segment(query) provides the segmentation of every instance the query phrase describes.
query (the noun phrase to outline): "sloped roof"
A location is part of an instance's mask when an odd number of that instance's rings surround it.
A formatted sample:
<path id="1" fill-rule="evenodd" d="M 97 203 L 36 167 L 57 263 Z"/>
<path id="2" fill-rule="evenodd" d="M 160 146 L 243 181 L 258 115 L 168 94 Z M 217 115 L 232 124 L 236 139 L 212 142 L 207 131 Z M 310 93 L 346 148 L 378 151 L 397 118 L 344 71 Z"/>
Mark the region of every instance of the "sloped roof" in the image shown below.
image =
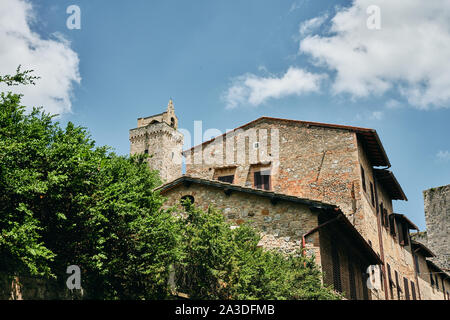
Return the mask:
<path id="1" fill-rule="evenodd" d="M 383 187 L 386 190 L 393 200 L 403 200 L 407 201 L 408 200 L 406 196 L 399 183 L 391 171 L 386 169 L 373 169 L 376 179 Z"/>
<path id="2" fill-rule="evenodd" d="M 413 240 L 411 240 L 411 241 L 414 251 L 421 252 L 421 254 L 425 257 L 435 257 L 435 254 L 427 247 L 423 244 L 417 241 Z"/>
<path id="3" fill-rule="evenodd" d="M 189 185 L 193 183 L 223 189 L 226 193 L 231 192 L 240 192 L 253 194 L 270 199 L 273 204 L 280 200 L 303 204 L 307 206 L 312 210 L 323 210 L 333 215 L 338 218 L 337 220 L 339 227 L 352 237 L 355 240 L 354 245 L 362 249 L 369 262 L 375 264 L 382 264 L 381 259 L 348 219 L 338 206 L 322 202 L 274 192 L 255 188 L 245 187 L 216 180 L 211 180 L 184 175 L 155 189 L 155 191 L 166 192 L 176 187 L 181 184 Z"/>
<path id="4" fill-rule="evenodd" d="M 396 213 L 392 213 L 393 216 L 400 221 L 402 221 L 407 224 L 409 229 L 419 230 L 419 228 L 409 219 L 403 214 Z"/>
<path id="5" fill-rule="evenodd" d="M 370 162 L 374 166 L 391 166 L 390 162 L 379 137 L 376 131 L 377 130 L 366 128 L 333 124 L 287 119 L 268 117 L 261 117 L 255 120 L 254 120 L 221 135 L 220 138 L 232 132 L 255 124 L 264 121 L 270 121 L 305 125 L 306 126 L 313 126 L 334 129 L 349 130 L 347 131 L 355 132 L 361 140 L 368 154 Z M 184 153 L 202 145 L 204 146 L 214 141 L 217 137 L 184 151 Z"/>

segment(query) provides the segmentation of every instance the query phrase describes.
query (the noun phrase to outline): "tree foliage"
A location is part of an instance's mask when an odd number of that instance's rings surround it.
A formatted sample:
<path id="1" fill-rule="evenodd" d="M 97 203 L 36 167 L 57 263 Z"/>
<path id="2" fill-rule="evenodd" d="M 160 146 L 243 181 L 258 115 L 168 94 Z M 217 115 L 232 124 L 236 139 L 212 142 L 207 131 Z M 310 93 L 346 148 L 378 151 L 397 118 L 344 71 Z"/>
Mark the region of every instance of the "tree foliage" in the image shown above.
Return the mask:
<path id="1" fill-rule="evenodd" d="M 82 285 L 89 298 L 162 298 L 168 295 L 167 281 L 169 266 L 177 258 L 178 242 L 177 225 L 171 215 L 161 209 L 162 198 L 152 191 L 160 183 L 157 172 L 149 170 L 143 158 L 128 158 L 115 155 L 105 147 L 97 147 L 85 129 L 69 122 L 64 129 L 49 115 L 36 107 L 28 115 L 20 104 L 21 96 L 9 92 L 0 94 L 0 271 L 10 274 L 25 274 L 56 278 L 62 281 L 67 277 L 65 272 L 68 265 L 76 264 L 82 269 Z M 27 84 L 33 82 L 34 77 L 18 69 L 18 75 L 1 77 L 0 82 L 11 84 Z"/>
<path id="2" fill-rule="evenodd" d="M 237 228 L 232 228 L 221 213 L 211 207 L 207 212 L 200 210 L 191 205 L 186 204 L 187 209 L 185 218 L 181 220 L 183 225 L 182 232 L 183 255 L 181 263 L 177 269 L 177 282 L 180 290 L 194 299 L 303 299 L 307 300 L 330 299 L 338 299 L 331 289 L 321 286 L 321 274 L 312 258 L 302 256 L 299 252 L 288 255 L 272 250 L 265 250 L 257 244 L 261 241 L 259 233 L 248 225 L 242 225 Z"/>

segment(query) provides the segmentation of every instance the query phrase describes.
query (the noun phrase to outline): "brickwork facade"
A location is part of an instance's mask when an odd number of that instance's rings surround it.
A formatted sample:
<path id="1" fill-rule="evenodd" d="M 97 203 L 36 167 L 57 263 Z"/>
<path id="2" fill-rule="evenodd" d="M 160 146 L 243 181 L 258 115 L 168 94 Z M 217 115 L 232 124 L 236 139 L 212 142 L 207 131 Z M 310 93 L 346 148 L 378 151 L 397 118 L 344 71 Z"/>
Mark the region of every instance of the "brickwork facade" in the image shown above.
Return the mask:
<path id="1" fill-rule="evenodd" d="M 369 129 L 263 117 L 183 152 L 186 159 L 186 175 L 207 180 L 222 180 L 243 187 L 263 189 L 282 194 L 328 203 L 338 206 L 383 262 L 381 266 L 381 287 L 373 288 L 366 292 L 364 286 L 359 287 L 366 272 L 357 266 L 357 259 L 346 261 L 343 257 L 349 254 L 338 249 L 333 258 L 341 257 L 342 267 L 359 280 L 351 281 L 351 286 L 343 288 L 351 297 L 369 297 L 373 299 L 411 299 L 419 297 L 420 285 L 408 230 L 418 228 L 403 215 L 394 213 L 392 200 L 407 200 L 392 172 L 378 167 L 391 166 L 375 130 Z M 228 219 L 238 224 L 246 221 L 247 215 L 251 215 L 256 227 L 264 233 L 264 239 L 272 239 L 268 247 L 275 246 L 289 252 L 309 224 L 283 212 L 278 212 L 283 206 L 274 209 L 274 217 L 267 213 L 267 205 L 262 199 L 260 204 L 236 197 L 236 202 L 228 197 L 227 202 L 233 201 L 233 206 L 221 208 Z M 216 198 L 205 187 L 202 192 L 196 191 L 197 203 L 203 205 L 211 204 L 220 206 L 221 197 Z M 156 164 L 161 172 L 171 167 L 170 157 L 165 156 Z M 337 241 L 324 236 L 321 242 L 324 247 L 314 249 L 319 258 L 326 245 Z M 177 168 L 165 177 L 177 177 Z M 265 214 L 248 211 L 252 206 Z M 135 144 L 135 150 L 141 150 L 142 146 Z M 330 277 L 329 269 L 324 277 Z M 322 254 L 323 259 L 332 259 Z M 290 239 L 284 242 L 279 239 Z"/>
<path id="2" fill-rule="evenodd" d="M 378 299 L 390 299 L 385 288 L 389 289 L 389 276 L 387 272 L 387 263 L 393 272 L 396 271 L 401 279 L 400 287 L 404 278 L 417 284 L 410 245 L 399 245 L 397 223 L 393 222 L 393 234 L 388 223 L 383 225 L 381 211 L 385 210 L 388 217 L 393 214 L 392 197 L 380 181 L 376 179 L 373 167 L 363 141 L 355 131 L 345 129 L 325 127 L 274 119 L 263 119 L 223 137 L 183 153 L 188 159 L 185 174 L 206 179 L 217 179 L 216 172 L 221 169 L 216 163 L 224 163 L 235 166 L 227 174 L 234 171 L 235 175 L 234 183 L 243 186 L 254 186 L 253 171 L 262 165 L 271 169 L 271 190 L 277 192 L 330 203 L 338 205 L 358 230 L 385 262 L 383 266 L 383 287 L 371 293 Z M 233 159 L 225 159 L 227 139 L 234 139 L 230 143 L 236 152 Z M 267 144 L 267 149 L 259 151 L 255 157 L 250 154 L 254 151 L 254 142 L 259 142 L 260 146 Z M 239 146 L 245 149 L 245 156 L 237 157 Z M 279 139 L 279 144 L 272 151 L 273 139 Z M 215 155 L 214 161 L 211 161 L 211 155 Z M 203 159 L 200 163 L 194 159 Z"/>

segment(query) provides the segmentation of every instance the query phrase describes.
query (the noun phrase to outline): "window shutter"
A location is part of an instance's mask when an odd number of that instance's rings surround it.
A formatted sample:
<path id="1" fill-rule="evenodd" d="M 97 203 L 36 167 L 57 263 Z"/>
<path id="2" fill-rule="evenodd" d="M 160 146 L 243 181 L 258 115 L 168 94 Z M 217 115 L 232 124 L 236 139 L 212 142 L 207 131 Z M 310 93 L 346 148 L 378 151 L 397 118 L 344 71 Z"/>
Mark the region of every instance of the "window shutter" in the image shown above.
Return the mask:
<path id="1" fill-rule="evenodd" d="M 332 255 L 333 273 L 333 279 L 334 289 L 339 292 L 342 292 L 341 276 L 340 271 L 340 263 L 338 251 L 334 243 L 332 246 L 331 255 Z M 335 244 L 337 242 L 333 240 Z"/>
<path id="2" fill-rule="evenodd" d="M 391 269 L 389 264 L 387 264 L 388 279 L 390 292 L 391 299 L 394 299 L 393 294 L 393 281 L 391 275 Z"/>
<path id="3" fill-rule="evenodd" d="M 410 300 L 409 292 L 409 288 L 408 281 L 405 277 L 404 279 L 404 284 L 405 294 L 405 298 L 406 300 Z"/>
<path id="4" fill-rule="evenodd" d="M 262 184 L 261 177 L 261 172 L 257 171 L 259 172 L 254 172 L 254 180 L 255 188 L 259 188 L 260 189 Z"/>
<path id="5" fill-rule="evenodd" d="M 349 260 L 349 272 L 350 290 L 350 296 L 352 300 L 356 300 L 357 299 L 356 292 L 355 275 L 353 265 Z"/>
<path id="6" fill-rule="evenodd" d="M 263 185 L 263 189 L 266 190 L 270 190 L 270 175 L 262 175 Z"/>
<path id="7" fill-rule="evenodd" d="M 416 298 L 415 285 L 413 281 L 411 281 L 411 285 L 412 299 L 415 300 L 416 300 Z"/>
<path id="8" fill-rule="evenodd" d="M 395 278 L 397 290 L 397 297 L 399 301 L 401 298 L 401 294 L 400 296 L 401 289 L 399 284 L 398 273 L 399 272 L 395 271 Z"/>

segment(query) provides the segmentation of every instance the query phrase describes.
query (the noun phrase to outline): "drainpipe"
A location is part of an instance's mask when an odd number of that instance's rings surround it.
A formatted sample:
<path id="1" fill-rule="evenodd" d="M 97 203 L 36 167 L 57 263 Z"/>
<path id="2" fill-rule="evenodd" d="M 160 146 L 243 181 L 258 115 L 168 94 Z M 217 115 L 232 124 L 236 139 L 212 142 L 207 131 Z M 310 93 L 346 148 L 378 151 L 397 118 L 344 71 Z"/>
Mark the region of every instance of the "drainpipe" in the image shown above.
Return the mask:
<path id="1" fill-rule="evenodd" d="M 380 256 L 383 263 L 382 264 L 382 269 L 384 284 L 385 300 L 389 300 L 388 286 L 387 281 L 384 252 L 383 245 L 382 234 L 381 223 L 380 219 L 381 219 L 382 214 L 380 211 L 378 215 L 377 213 L 377 223 L 378 233 L 380 252 Z M 377 190 L 377 184 L 374 178 L 374 189 Z M 375 204 L 378 205 L 378 203 Z"/>

